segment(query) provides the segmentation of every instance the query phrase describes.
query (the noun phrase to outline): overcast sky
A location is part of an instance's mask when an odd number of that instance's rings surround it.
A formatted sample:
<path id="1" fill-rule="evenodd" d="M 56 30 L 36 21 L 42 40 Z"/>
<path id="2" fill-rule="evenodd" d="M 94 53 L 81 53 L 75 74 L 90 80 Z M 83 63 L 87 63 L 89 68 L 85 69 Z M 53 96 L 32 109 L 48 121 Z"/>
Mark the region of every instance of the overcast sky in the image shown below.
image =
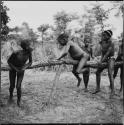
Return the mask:
<path id="1" fill-rule="evenodd" d="M 10 9 L 8 12 L 8 14 L 11 20 L 8 24 L 10 27 L 21 26 L 21 25 L 23 22 L 27 22 L 32 29 L 33 27 L 34 31 L 36 31 L 38 27 L 42 24 L 52 24 L 53 26 L 54 22 L 53 17 L 58 11 L 64 10 L 67 12 L 71 12 L 79 14 L 77 15 L 81 15 L 84 13 L 84 9 L 83 5 L 85 5 L 89 8 L 91 7 L 90 5 L 91 3 L 95 3 L 95 1 L 4 1 L 4 4 Z M 110 19 L 108 21 L 109 23 L 114 25 L 114 28 L 117 29 L 113 31 L 113 37 L 116 38 L 122 32 L 123 28 L 123 22 L 122 17 L 118 17 L 118 18 L 113 15 L 117 12 L 117 10 L 113 10 L 110 15 Z M 112 4 L 108 1 L 103 1 L 101 2 L 105 5 L 103 6 L 107 11 L 107 9 L 112 7 Z"/>

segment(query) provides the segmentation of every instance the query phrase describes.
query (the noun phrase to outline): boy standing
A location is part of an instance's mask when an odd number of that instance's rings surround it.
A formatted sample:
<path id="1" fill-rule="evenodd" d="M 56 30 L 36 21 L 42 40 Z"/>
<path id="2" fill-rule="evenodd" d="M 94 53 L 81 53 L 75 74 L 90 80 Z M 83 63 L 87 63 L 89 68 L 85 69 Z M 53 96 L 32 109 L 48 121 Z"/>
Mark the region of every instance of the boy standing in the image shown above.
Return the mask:
<path id="1" fill-rule="evenodd" d="M 21 85 L 23 78 L 25 69 L 29 67 L 30 65 L 31 67 L 32 61 L 32 49 L 29 47 L 30 45 L 28 40 L 22 40 L 21 43 L 21 48 L 23 49 L 16 52 L 12 53 L 13 54 L 9 57 L 8 62 L 9 65 L 11 69 L 10 68 L 9 74 L 10 86 L 9 91 L 10 93 L 9 102 L 12 102 L 14 87 L 15 89 L 15 81 L 17 76 L 17 82 L 16 86 L 17 92 L 17 105 L 20 106 L 21 96 Z M 29 60 L 29 63 L 26 64 L 26 61 Z"/>
<path id="2" fill-rule="evenodd" d="M 123 87 L 123 65 L 119 67 L 118 67 L 114 67 L 114 76 L 113 74 L 114 80 L 117 75 L 118 71 L 118 70 L 120 67 L 120 82 L 121 80 L 120 84 L 121 82 L 120 93 L 122 91 Z M 121 43 L 119 47 L 119 50 L 118 55 L 115 61 L 118 62 L 119 61 L 123 61 L 123 41 L 124 43 L 123 39 L 120 41 Z"/>
<path id="3" fill-rule="evenodd" d="M 87 70 L 83 72 L 83 77 L 85 88 L 85 92 L 89 91 L 88 90 L 87 88 L 89 80 L 90 73 L 90 69 L 91 68 L 87 67 Z M 86 52 L 87 52 L 88 55 L 89 53 L 89 57 L 88 61 L 90 61 L 90 57 L 93 58 L 92 48 L 89 46 L 89 41 L 86 41 L 85 39 L 84 43 L 85 43 L 84 47 L 81 48 Z"/>
<path id="4" fill-rule="evenodd" d="M 111 93 L 113 96 L 114 92 L 114 80 L 112 72 L 114 69 L 114 62 L 115 62 L 113 57 L 114 55 L 114 45 L 111 40 L 111 38 L 112 34 L 113 34 L 111 30 L 107 30 L 103 32 L 102 35 L 102 41 L 100 43 L 102 50 L 101 60 L 100 60 L 99 64 L 104 63 L 102 62 L 107 62 L 108 64 L 108 74 L 110 83 Z M 106 67 L 99 67 L 96 72 L 96 84 L 97 82 L 96 91 L 92 94 L 95 94 L 99 92 L 100 92 L 100 87 L 101 73 L 104 69 Z"/>

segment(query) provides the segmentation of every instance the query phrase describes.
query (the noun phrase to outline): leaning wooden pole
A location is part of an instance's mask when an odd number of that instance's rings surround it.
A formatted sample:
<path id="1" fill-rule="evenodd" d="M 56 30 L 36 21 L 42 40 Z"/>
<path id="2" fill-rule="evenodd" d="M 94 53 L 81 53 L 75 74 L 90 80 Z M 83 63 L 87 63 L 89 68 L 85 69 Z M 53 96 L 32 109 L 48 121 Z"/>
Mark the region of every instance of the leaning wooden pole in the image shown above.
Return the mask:
<path id="1" fill-rule="evenodd" d="M 32 64 L 32 66 L 26 69 L 32 69 L 41 67 L 52 66 L 65 64 L 70 65 L 74 65 L 78 64 L 78 61 L 70 60 L 69 60 L 65 62 L 63 61 L 56 61 L 42 62 L 40 64 L 40 62 L 37 64 Z M 106 69 L 108 64 L 106 63 L 98 64 L 97 62 L 93 61 L 88 61 L 85 66 L 86 67 L 95 68 L 102 67 L 106 67 Z M 10 69 L 11 68 L 7 65 L 1 65 L 1 71 L 9 71 Z M 115 66 L 119 66 L 123 65 L 123 61 L 119 62 L 115 62 Z"/>
<path id="2" fill-rule="evenodd" d="M 56 96 L 55 93 L 56 95 L 56 91 L 57 85 L 59 81 L 60 76 L 62 71 L 62 66 L 59 66 L 57 69 L 57 71 L 54 78 L 53 83 L 53 87 L 52 85 L 51 91 L 46 103 L 44 103 L 41 109 L 44 110 L 46 109 L 43 109 L 47 106 L 51 106 L 49 105 L 53 102 L 51 101 L 54 101 L 54 96 Z"/>

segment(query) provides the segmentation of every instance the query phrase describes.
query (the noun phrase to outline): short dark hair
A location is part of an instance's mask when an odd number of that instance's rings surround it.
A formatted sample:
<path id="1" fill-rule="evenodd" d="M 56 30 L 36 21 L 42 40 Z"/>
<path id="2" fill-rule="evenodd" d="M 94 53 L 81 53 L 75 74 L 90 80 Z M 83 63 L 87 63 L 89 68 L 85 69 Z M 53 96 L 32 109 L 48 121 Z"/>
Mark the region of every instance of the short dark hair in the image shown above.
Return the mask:
<path id="1" fill-rule="evenodd" d="M 107 30 L 102 33 L 105 33 L 111 37 L 113 34 L 114 33 L 110 30 Z"/>
<path id="2" fill-rule="evenodd" d="M 24 48 L 27 46 L 30 46 L 30 41 L 28 39 L 24 39 L 19 42 L 21 42 L 20 45 L 23 49 Z"/>
<path id="3" fill-rule="evenodd" d="M 69 36 L 67 34 L 63 33 L 64 34 L 60 34 L 57 39 L 58 41 L 58 42 L 62 39 L 64 39 L 67 43 Z"/>

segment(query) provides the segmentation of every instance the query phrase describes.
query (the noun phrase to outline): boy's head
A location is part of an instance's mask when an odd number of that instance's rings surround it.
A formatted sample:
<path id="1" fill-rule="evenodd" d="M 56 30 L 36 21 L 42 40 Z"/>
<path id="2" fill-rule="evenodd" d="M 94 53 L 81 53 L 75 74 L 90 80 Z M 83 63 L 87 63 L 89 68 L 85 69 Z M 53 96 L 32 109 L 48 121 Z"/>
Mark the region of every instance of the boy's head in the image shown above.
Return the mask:
<path id="1" fill-rule="evenodd" d="M 90 38 L 85 38 L 84 41 L 85 47 L 88 47 L 90 43 Z"/>
<path id="2" fill-rule="evenodd" d="M 114 33 L 110 30 L 107 30 L 103 32 L 102 35 L 103 40 L 107 40 L 110 39 L 113 34 Z"/>
<path id="3" fill-rule="evenodd" d="M 27 50 L 31 50 L 30 43 L 30 41 L 25 39 L 26 40 L 21 40 L 20 47 L 21 45 L 22 49 Z"/>
<path id="4" fill-rule="evenodd" d="M 68 35 L 63 33 L 64 34 L 59 35 L 57 39 L 58 40 L 58 44 L 59 43 L 63 46 L 67 44 L 68 40 Z"/>

